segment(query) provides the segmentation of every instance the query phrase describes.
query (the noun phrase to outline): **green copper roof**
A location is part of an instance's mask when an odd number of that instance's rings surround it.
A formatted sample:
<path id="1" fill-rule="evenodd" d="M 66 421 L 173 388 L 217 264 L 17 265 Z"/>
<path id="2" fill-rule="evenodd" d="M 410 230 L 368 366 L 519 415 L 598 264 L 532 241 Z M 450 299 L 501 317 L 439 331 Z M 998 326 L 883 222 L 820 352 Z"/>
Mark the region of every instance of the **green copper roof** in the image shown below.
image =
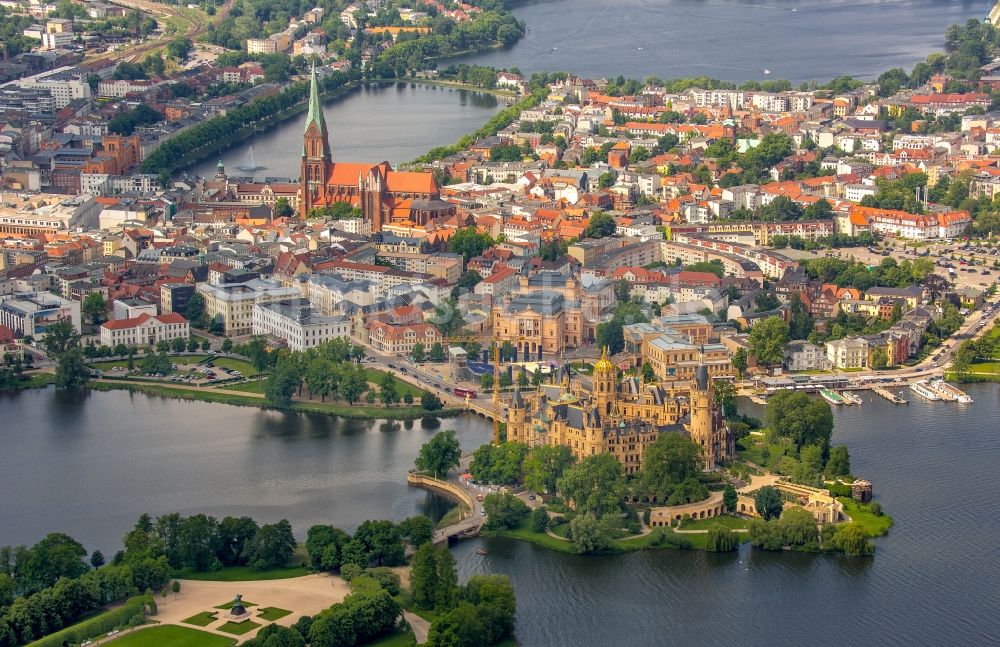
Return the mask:
<path id="1" fill-rule="evenodd" d="M 315 67 L 313 66 L 311 72 L 310 86 L 309 107 L 305 128 L 308 129 L 309 125 L 314 122 L 316 123 L 321 132 L 325 132 L 325 127 Z"/>

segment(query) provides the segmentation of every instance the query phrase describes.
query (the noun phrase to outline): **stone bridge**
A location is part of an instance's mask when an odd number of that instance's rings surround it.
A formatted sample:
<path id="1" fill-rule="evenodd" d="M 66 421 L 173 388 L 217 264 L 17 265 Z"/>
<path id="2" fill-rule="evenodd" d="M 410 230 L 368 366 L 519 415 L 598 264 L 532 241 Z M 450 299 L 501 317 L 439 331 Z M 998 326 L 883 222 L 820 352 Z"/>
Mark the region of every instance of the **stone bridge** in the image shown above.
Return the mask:
<path id="1" fill-rule="evenodd" d="M 462 510 L 462 514 L 459 521 L 449 526 L 435 531 L 433 541 L 435 545 L 447 544 L 453 539 L 461 539 L 473 537 L 478 535 L 486 518 L 481 514 L 482 506 L 464 484 L 459 481 L 457 472 L 447 480 L 439 479 L 431 476 L 410 471 L 407 476 L 408 485 L 424 488 L 445 496 L 457 502 Z"/>

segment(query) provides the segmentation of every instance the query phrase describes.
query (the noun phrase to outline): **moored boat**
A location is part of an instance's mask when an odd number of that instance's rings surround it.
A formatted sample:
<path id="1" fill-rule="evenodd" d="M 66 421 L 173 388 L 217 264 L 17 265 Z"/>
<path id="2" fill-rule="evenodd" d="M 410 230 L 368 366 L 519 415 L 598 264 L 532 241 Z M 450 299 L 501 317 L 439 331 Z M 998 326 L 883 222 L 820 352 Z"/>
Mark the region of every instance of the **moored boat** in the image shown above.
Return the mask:
<path id="1" fill-rule="evenodd" d="M 941 399 L 940 395 L 928 387 L 926 380 L 923 380 L 909 384 L 909 389 L 927 400 L 936 401 L 942 400 Z"/>
<path id="2" fill-rule="evenodd" d="M 827 388 L 823 388 L 818 392 L 822 398 L 832 405 L 841 405 L 845 404 L 844 398 L 839 394 Z"/>

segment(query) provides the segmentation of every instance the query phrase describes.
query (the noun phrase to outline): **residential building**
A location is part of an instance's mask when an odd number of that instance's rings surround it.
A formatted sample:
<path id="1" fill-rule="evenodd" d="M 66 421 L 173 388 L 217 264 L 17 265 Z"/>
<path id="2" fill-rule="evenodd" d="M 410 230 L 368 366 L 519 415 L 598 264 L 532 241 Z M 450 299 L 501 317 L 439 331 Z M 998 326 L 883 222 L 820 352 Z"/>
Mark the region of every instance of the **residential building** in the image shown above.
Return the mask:
<path id="1" fill-rule="evenodd" d="M 0 324 L 24 336 L 31 336 L 38 339 L 44 334 L 48 326 L 61 320 L 68 320 L 78 332 L 81 328 L 80 301 L 72 301 L 50 293 L 38 292 L 16 292 L 11 294 L 0 296 Z"/>

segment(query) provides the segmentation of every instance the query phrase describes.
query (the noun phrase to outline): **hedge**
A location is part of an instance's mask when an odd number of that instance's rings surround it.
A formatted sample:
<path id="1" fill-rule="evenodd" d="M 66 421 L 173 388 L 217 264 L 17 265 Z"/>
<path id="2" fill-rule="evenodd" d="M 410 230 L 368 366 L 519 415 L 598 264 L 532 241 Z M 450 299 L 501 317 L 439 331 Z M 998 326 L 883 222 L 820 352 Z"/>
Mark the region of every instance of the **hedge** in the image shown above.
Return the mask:
<path id="1" fill-rule="evenodd" d="M 61 647 L 65 644 L 78 644 L 88 639 L 107 634 L 110 630 L 135 626 L 145 622 L 147 605 L 150 613 L 155 615 L 157 609 L 155 600 L 149 595 L 131 597 L 123 606 L 110 610 L 61 630 L 29 644 L 28 647 Z"/>

